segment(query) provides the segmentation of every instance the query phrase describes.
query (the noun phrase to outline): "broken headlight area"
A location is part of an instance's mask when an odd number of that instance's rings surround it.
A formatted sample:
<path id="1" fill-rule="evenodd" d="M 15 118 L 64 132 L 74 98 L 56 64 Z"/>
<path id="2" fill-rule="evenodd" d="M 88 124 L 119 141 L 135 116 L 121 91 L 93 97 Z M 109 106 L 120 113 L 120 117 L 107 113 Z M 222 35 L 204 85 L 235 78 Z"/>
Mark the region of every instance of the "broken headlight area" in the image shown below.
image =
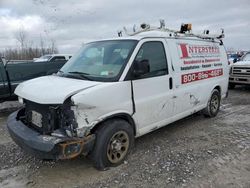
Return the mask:
<path id="1" fill-rule="evenodd" d="M 71 109 L 72 103 L 68 100 L 66 100 L 64 104 L 57 105 L 55 104 L 52 105 L 48 104 L 39 104 L 31 101 L 25 100 L 24 101 L 25 107 L 19 111 L 17 115 L 17 119 L 20 120 L 26 125 L 42 134 L 46 135 L 63 136 L 76 137 L 77 135 L 76 128 L 77 130 L 78 125 L 75 119 L 74 113 Z"/>

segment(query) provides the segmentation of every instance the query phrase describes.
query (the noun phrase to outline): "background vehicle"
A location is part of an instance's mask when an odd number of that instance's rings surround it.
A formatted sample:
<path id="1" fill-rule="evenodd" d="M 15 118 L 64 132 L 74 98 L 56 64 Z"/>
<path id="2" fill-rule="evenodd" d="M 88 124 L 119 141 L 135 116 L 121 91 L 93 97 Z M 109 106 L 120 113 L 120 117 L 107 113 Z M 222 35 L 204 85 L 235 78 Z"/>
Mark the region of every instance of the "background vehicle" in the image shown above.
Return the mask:
<path id="1" fill-rule="evenodd" d="M 230 70 L 229 87 L 231 89 L 232 89 L 237 85 L 250 85 L 250 52 L 248 52 L 243 56 L 242 56 L 241 60 L 232 65 Z"/>
<path id="2" fill-rule="evenodd" d="M 0 100 L 3 100 L 9 98 L 9 99 L 16 95 L 14 95 L 14 91 L 18 84 L 24 81 L 34 78 L 47 75 L 50 75 L 57 72 L 67 61 L 68 60 L 63 59 L 62 60 L 59 55 L 59 59 L 55 58 L 54 60 L 52 57 L 50 61 L 37 62 L 29 61 L 14 61 L 2 62 L 4 61 L 1 57 L 0 62 Z"/>
<path id="3" fill-rule="evenodd" d="M 59 60 L 64 60 L 68 61 L 72 56 L 72 54 L 49 54 L 42 56 L 38 58 L 36 58 L 35 57 L 34 62 L 47 62 L 45 61 L 51 62 Z"/>
<path id="4" fill-rule="evenodd" d="M 239 54 L 235 53 L 236 54 L 229 54 L 228 56 L 228 60 L 230 63 L 231 66 L 234 62 L 235 63 L 240 60 L 240 58 Z"/>

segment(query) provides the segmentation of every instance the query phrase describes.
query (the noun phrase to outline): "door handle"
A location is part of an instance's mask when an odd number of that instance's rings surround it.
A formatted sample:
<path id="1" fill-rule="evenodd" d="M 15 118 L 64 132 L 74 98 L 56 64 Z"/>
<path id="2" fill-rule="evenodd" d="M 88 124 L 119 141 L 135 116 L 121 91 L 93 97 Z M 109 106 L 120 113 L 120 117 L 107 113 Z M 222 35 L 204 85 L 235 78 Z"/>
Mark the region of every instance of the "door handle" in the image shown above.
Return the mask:
<path id="1" fill-rule="evenodd" d="M 172 90 L 173 88 L 173 80 L 171 76 L 169 79 L 169 89 Z"/>

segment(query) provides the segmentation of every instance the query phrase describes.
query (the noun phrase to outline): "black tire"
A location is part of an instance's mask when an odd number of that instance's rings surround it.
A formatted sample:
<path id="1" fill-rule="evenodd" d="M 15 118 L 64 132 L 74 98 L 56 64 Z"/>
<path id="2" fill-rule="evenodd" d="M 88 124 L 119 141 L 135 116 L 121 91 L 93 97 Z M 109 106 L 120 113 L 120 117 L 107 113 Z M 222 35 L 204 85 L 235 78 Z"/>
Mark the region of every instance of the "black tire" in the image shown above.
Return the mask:
<path id="1" fill-rule="evenodd" d="M 229 83 L 229 89 L 234 89 L 236 85 L 233 83 Z"/>
<path id="2" fill-rule="evenodd" d="M 215 88 L 212 92 L 212 94 L 207 104 L 207 106 L 203 111 L 204 116 L 207 117 L 214 117 L 218 114 L 220 107 L 221 96 L 219 91 L 216 89 Z"/>
<path id="3" fill-rule="evenodd" d="M 134 144 L 134 132 L 131 125 L 126 121 L 122 119 L 113 119 L 105 122 L 101 124 L 99 128 L 95 131 L 96 137 L 96 138 L 93 151 L 89 154 L 90 159 L 94 162 L 95 167 L 99 170 L 106 170 L 108 167 L 117 166 L 123 162 L 130 150 Z M 127 139 L 126 144 L 125 143 L 125 139 L 126 141 Z M 123 137 L 120 136 L 123 135 Z"/>

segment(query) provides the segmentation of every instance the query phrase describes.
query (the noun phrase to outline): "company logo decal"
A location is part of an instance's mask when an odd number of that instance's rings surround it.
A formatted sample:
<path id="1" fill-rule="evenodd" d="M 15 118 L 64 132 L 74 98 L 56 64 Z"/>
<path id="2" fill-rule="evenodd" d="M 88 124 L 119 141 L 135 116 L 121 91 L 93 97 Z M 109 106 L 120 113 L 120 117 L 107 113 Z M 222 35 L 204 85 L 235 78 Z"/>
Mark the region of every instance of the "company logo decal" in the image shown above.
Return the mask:
<path id="1" fill-rule="evenodd" d="M 219 57 L 220 53 L 220 51 L 219 47 L 214 45 L 215 46 L 209 45 L 194 45 L 184 43 L 178 44 L 179 45 L 181 54 L 180 53 L 181 59 L 193 58 L 210 57 Z"/>

